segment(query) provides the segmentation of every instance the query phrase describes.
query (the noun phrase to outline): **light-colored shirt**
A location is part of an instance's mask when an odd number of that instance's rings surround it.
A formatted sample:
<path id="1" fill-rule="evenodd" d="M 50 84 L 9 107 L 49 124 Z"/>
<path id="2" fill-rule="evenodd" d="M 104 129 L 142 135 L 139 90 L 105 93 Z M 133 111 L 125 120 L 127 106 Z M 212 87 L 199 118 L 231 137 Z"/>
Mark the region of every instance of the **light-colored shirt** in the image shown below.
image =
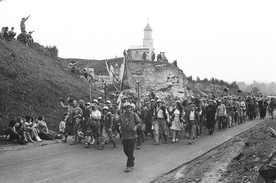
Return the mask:
<path id="1" fill-rule="evenodd" d="M 217 116 L 224 116 L 226 113 L 226 108 L 224 104 L 220 104 L 217 108 Z"/>
<path id="2" fill-rule="evenodd" d="M 101 118 L 101 112 L 98 110 L 93 111 L 93 109 L 90 115 L 91 118 L 93 119 L 100 120 Z"/>
<path id="3" fill-rule="evenodd" d="M 63 132 L 64 134 L 65 130 L 65 122 L 63 121 L 61 121 L 59 125 L 59 132 Z"/>
<path id="4" fill-rule="evenodd" d="M 191 111 L 190 114 L 189 119 L 191 120 L 195 120 L 195 111 Z"/>
<path id="5" fill-rule="evenodd" d="M 157 109 L 157 118 L 159 118 L 163 119 L 164 117 L 163 110 L 160 108 L 162 107 L 158 108 Z"/>
<path id="6" fill-rule="evenodd" d="M 243 109 L 242 110 L 246 109 L 246 107 L 245 102 L 241 101 L 240 103 L 239 101 L 239 109 Z"/>

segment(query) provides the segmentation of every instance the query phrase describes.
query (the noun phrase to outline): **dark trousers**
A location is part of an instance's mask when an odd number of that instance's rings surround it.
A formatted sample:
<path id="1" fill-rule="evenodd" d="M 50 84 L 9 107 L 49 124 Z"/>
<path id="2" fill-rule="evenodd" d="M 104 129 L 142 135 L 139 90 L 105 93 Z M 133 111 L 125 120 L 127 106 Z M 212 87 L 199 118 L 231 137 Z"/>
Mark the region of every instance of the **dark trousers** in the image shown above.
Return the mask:
<path id="1" fill-rule="evenodd" d="M 219 116 L 217 117 L 219 128 L 220 129 L 226 129 L 227 125 L 226 121 L 224 116 Z"/>
<path id="2" fill-rule="evenodd" d="M 137 136 L 138 134 L 137 141 L 137 146 L 140 146 L 141 148 L 142 141 L 142 137 L 143 133 L 142 135 L 142 130 L 137 130 Z"/>
<path id="3" fill-rule="evenodd" d="M 39 137 L 44 140 L 53 140 L 54 139 L 56 134 L 54 134 L 56 133 L 50 130 L 48 131 L 50 132 L 42 132 L 38 133 Z"/>
<path id="4" fill-rule="evenodd" d="M 15 132 L 14 132 L 12 128 L 8 128 L 6 132 L 6 135 L 9 135 L 9 139 L 10 141 L 17 140 L 19 141 L 21 138 L 19 134 Z"/>
<path id="5" fill-rule="evenodd" d="M 136 140 L 137 139 L 124 139 L 122 140 L 124 152 L 127 157 L 128 157 L 126 167 L 133 167 L 134 165 L 134 151 Z"/>
<path id="6" fill-rule="evenodd" d="M 203 130 L 203 125 L 204 119 L 203 115 L 200 115 L 199 120 L 199 133 L 196 135 L 201 135 Z"/>

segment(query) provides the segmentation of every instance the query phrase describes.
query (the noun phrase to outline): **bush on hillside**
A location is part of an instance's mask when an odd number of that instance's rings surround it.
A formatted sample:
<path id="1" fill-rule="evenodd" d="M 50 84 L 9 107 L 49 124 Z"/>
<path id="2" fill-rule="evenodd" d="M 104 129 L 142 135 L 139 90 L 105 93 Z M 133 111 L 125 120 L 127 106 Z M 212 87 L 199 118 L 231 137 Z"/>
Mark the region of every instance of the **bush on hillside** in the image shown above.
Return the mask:
<path id="1" fill-rule="evenodd" d="M 50 51 L 52 54 L 50 55 L 57 56 L 58 56 L 58 50 L 56 46 L 46 46 L 46 49 Z"/>

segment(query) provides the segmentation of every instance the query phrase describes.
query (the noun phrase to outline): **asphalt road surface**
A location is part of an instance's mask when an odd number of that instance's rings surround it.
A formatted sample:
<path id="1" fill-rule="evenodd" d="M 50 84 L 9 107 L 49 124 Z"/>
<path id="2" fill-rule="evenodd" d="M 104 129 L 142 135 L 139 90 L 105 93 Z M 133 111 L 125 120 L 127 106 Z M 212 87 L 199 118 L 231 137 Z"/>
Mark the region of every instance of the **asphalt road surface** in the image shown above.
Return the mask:
<path id="1" fill-rule="evenodd" d="M 262 122 L 264 120 L 256 120 L 254 121 L 249 121 L 241 125 L 222 131 L 215 131 L 212 136 L 206 134 L 196 139 L 194 145 L 188 145 L 188 140 L 185 138 L 180 139 L 178 143 L 172 144 L 173 143 L 161 144 L 158 146 L 153 146 L 153 140 L 148 140 L 143 143 L 141 150 L 135 150 L 135 168 L 130 172 L 125 174 L 126 157 L 123 152 L 121 141 L 117 140 L 117 147 L 113 148 L 112 144 L 107 145 L 105 149 L 100 151 L 95 145 L 87 149 L 84 148 L 84 143 L 71 146 L 67 143 L 59 143 L 23 150 L 11 151 L 0 154 L 0 183 L 27 182 L 80 182 L 103 183 L 147 183 L 152 181 L 163 174 L 168 172 L 183 164 L 188 162 L 207 152 L 235 136 L 245 131 Z"/>

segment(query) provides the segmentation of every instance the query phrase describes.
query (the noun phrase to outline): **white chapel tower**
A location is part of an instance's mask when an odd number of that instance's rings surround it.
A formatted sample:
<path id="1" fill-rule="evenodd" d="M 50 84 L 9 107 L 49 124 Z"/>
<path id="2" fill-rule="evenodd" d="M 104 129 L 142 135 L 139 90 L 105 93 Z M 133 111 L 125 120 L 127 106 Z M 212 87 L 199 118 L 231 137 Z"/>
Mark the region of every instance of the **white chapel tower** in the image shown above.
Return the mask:
<path id="1" fill-rule="evenodd" d="M 143 43 L 143 47 L 148 47 L 149 49 L 149 60 L 151 60 L 151 56 L 153 51 L 153 44 L 152 33 L 152 29 L 148 23 L 144 30 L 144 36 Z"/>
<path id="2" fill-rule="evenodd" d="M 144 34 L 143 45 L 133 45 L 129 47 L 128 52 L 130 56 L 129 55 L 128 59 L 133 60 L 141 61 L 142 60 L 146 60 L 151 61 L 152 59 L 152 54 L 154 51 L 153 44 L 152 33 L 152 29 L 148 23 L 144 30 Z M 143 55 L 146 54 L 146 56 L 144 59 Z"/>

